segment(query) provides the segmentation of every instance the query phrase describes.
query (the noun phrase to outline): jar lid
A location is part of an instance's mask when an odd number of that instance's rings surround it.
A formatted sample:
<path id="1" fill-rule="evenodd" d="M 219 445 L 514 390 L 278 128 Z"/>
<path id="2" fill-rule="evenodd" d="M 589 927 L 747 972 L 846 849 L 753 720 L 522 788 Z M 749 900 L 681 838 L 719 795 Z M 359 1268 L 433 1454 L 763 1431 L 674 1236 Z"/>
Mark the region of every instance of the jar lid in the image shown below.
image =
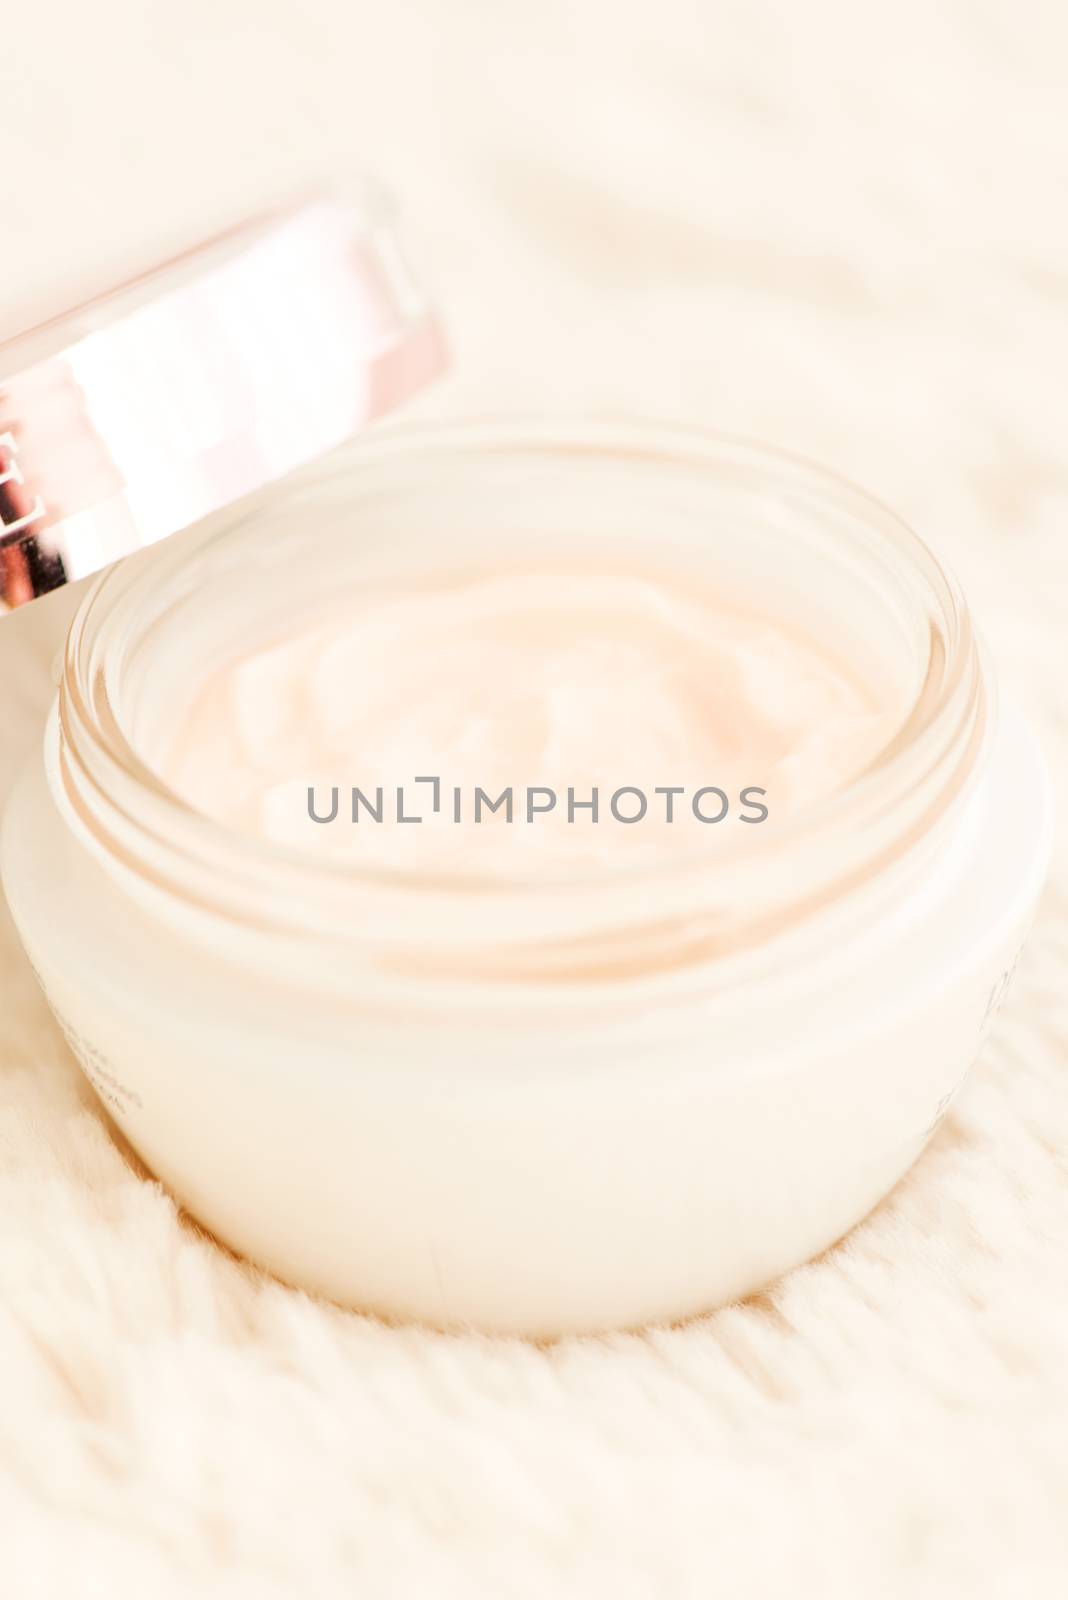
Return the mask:
<path id="1" fill-rule="evenodd" d="M 377 192 L 364 188 L 357 199 L 335 192 L 316 195 L 251 220 L 90 303 L 0 345 L 0 614 L 171 534 L 276 480 L 339 444 L 408 398 L 444 369 L 447 356 L 438 323 L 403 260 L 388 207 Z"/>

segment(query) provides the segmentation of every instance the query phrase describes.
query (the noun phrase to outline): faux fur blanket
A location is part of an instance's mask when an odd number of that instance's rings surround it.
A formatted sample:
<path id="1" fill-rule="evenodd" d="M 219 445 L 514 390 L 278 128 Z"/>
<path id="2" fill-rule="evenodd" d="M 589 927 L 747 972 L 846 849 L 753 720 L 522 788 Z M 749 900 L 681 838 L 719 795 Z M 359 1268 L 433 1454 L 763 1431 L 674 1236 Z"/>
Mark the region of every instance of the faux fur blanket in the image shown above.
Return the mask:
<path id="1" fill-rule="evenodd" d="M 959 571 L 1005 677 L 1038 723 L 1062 794 L 1068 792 L 1065 680 L 1068 663 L 1068 21 L 1056 0 L 903 0 L 898 4 L 569 0 L 368 3 L 364 0 L 101 0 L 24 6 L 0 57 L 5 203 L 2 319 L 6 329 L 156 255 L 328 157 L 365 163 L 402 193 L 413 243 L 451 324 L 458 374 L 426 404 L 437 413 L 586 409 L 663 414 L 776 441 L 833 464 L 895 505 Z M 0 915 L 0 1589 L 11 1600 L 139 1596 L 271 1600 L 412 1596 L 799 1598 L 1058 1597 L 1068 1592 L 1068 853 L 1062 843 L 1032 943 L 982 1063 L 922 1160 L 886 1203 L 842 1244 L 761 1296 L 676 1329 L 542 1347 L 389 1328 L 309 1299 L 257 1274 L 204 1238 L 116 1143 L 43 1004 L 5 916 Z M 0 622 L 0 761 L 5 781 L 39 730 L 65 599 Z"/>

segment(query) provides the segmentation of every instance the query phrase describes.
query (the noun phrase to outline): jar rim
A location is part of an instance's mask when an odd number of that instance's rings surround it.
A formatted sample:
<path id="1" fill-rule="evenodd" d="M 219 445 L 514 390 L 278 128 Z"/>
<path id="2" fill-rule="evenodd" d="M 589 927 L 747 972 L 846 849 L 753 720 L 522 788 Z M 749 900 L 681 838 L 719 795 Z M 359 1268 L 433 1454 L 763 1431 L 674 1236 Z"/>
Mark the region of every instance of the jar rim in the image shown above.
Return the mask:
<path id="1" fill-rule="evenodd" d="M 892 865 L 934 834 L 969 789 L 990 734 L 993 708 L 971 619 L 959 586 L 918 535 L 881 502 L 836 473 L 788 451 L 701 428 L 651 422 L 578 419 L 388 425 L 295 475 L 264 505 L 262 497 L 205 526 L 205 545 L 247 527 L 312 488 L 354 485 L 376 465 L 417 462 L 444 453 L 477 461 L 492 455 L 539 456 L 573 464 L 593 457 L 707 471 L 740 471 L 779 494 L 793 492 L 858 521 L 878 558 L 907 574 L 927 617 L 927 658 L 914 701 L 891 741 L 819 806 L 781 822 L 767 859 L 728 844 L 696 871 L 717 910 L 712 915 L 700 898 L 692 856 L 651 865 L 628 863 L 592 886 L 601 937 L 633 902 L 635 889 L 655 883 L 660 911 L 685 912 L 693 927 L 687 946 L 708 956 L 748 945 L 840 898 L 861 880 Z M 124 729 L 109 690 L 121 644 L 105 636 L 116 601 L 150 590 L 184 565 L 184 536 L 152 552 L 152 565 L 132 574 L 129 561 L 104 573 L 84 600 L 67 637 L 58 704 L 58 746 L 50 779 L 68 819 L 96 853 L 178 898 L 200 896 L 203 908 L 257 926 L 300 927 L 338 939 L 351 935 L 354 896 L 377 909 L 382 932 L 392 928 L 398 944 L 410 940 L 413 915 L 462 944 L 486 941 L 484 910 L 514 901 L 532 942 L 559 941 L 567 926 L 549 902 L 592 887 L 551 877 L 523 884 L 420 874 L 417 886 L 406 871 L 316 856 L 238 831 L 194 808 L 145 763 Z M 773 870 L 786 890 L 755 891 Z M 457 901 L 471 914 L 456 924 Z"/>

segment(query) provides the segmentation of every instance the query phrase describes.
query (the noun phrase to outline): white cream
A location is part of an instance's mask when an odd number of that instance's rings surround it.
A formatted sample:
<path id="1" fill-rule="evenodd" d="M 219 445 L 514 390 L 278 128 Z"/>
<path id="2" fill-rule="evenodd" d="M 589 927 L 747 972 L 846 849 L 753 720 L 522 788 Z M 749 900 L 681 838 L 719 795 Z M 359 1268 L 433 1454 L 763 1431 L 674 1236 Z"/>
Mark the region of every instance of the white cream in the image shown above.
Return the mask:
<path id="1" fill-rule="evenodd" d="M 540 1335 L 672 1319 L 748 1293 L 834 1241 L 884 1195 L 924 1146 L 989 1030 L 1040 889 L 1052 811 L 1039 752 L 1010 706 L 1001 705 L 962 598 L 924 548 L 873 501 L 788 457 L 690 433 L 594 428 L 560 434 L 461 429 L 380 438 L 222 527 L 207 524 L 111 569 L 75 621 L 43 750 L 14 789 L 0 839 L 5 892 L 33 965 L 87 1075 L 143 1160 L 221 1240 L 304 1287 L 390 1316 Z M 306 817 L 306 786 L 383 788 L 428 774 L 469 787 L 765 786 L 767 825 L 571 826 L 557 811 L 529 826 L 316 825 Z M 347 870 L 368 858 L 401 866 L 401 873 Z M 161 771 L 193 804 L 159 791 Z M 262 837 L 308 847 L 262 849 Z"/>
<path id="2" fill-rule="evenodd" d="M 288 636 L 263 639 L 209 673 L 178 722 L 162 774 L 192 805 L 238 829 L 285 843 L 403 867 L 522 876 L 556 866 L 625 858 L 654 864 L 673 851 L 703 848 L 738 825 L 742 790 L 762 788 L 770 822 L 826 798 L 874 759 L 901 721 L 902 709 L 886 684 L 804 629 L 711 588 L 700 589 L 673 574 L 554 568 L 467 573 L 428 584 L 354 590 L 326 614 L 301 622 Z M 613 821 L 608 798 L 623 785 L 640 789 L 651 804 L 640 826 Z M 698 821 L 689 800 L 706 784 L 728 794 L 733 810 L 719 827 Z M 472 823 L 475 786 L 494 797 L 509 786 L 516 791 L 515 823 L 484 807 L 480 827 Z M 559 797 L 553 811 L 525 822 L 520 794 L 527 785 L 546 786 Z M 383 823 L 378 826 L 363 806 L 353 826 L 348 795 L 354 784 L 370 799 L 383 789 Z M 339 816 L 331 826 L 315 826 L 308 816 L 309 785 L 325 815 L 332 788 L 341 790 Z M 439 812 L 413 783 L 417 775 L 437 775 L 443 788 Z M 396 786 L 404 785 L 407 813 L 424 815 L 419 827 L 395 823 Z M 667 826 L 667 785 L 685 790 L 671 802 L 673 823 Z M 598 791 L 598 822 L 583 804 Z M 460 825 L 455 820 L 454 789 L 461 790 Z M 714 799 L 701 807 L 707 817 L 718 813 Z"/>

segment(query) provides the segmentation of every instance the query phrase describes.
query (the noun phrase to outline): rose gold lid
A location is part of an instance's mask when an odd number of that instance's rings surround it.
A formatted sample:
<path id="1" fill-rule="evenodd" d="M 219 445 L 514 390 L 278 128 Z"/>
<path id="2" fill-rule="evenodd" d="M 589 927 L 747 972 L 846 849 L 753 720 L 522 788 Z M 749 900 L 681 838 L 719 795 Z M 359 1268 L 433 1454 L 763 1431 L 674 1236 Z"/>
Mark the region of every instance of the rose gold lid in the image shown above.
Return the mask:
<path id="1" fill-rule="evenodd" d="M 257 218 L 118 289 L 0 346 L 0 614 L 189 525 L 331 449 L 418 390 L 446 366 L 445 348 L 437 323 L 402 260 L 387 209 L 379 195 L 364 190 L 358 200 L 327 193 Z"/>

